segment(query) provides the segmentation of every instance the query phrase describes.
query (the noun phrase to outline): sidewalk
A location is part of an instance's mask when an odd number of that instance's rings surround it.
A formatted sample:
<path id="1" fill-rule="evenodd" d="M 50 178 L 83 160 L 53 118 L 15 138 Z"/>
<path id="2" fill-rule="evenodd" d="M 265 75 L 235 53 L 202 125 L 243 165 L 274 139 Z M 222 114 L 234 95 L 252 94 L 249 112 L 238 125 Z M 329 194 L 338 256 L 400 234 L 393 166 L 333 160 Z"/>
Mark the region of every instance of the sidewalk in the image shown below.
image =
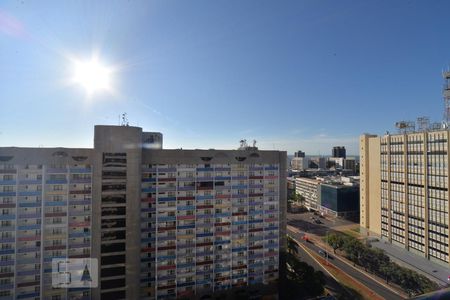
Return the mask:
<path id="1" fill-rule="evenodd" d="M 450 275 L 450 267 L 446 267 L 436 263 L 432 262 L 425 258 L 407 251 L 407 250 L 387 242 L 381 240 L 377 242 L 371 242 L 371 246 L 384 250 L 387 255 L 391 257 L 392 261 L 393 261 L 403 266 L 414 270 L 421 274 L 426 276 L 437 283 L 442 286 L 448 286 L 449 282 L 448 279 Z"/>

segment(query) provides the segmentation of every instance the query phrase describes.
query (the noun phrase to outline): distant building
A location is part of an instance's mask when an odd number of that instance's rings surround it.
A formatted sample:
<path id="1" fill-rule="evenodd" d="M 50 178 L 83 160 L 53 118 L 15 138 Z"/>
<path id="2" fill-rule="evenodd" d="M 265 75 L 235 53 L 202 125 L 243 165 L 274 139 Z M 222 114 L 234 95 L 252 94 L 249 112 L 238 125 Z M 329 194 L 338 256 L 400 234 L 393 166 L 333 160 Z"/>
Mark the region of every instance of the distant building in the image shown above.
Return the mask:
<path id="1" fill-rule="evenodd" d="M 314 157 L 310 159 L 309 164 L 309 168 L 324 169 L 326 169 L 327 159 L 324 157 Z"/>
<path id="2" fill-rule="evenodd" d="M 332 150 L 332 157 L 335 157 L 346 158 L 346 150 L 344 146 L 334 146 Z"/>
<path id="3" fill-rule="evenodd" d="M 332 162 L 332 166 L 333 165 L 335 169 L 344 169 L 345 167 L 345 163 L 346 159 L 342 157 L 330 157 L 329 159 L 328 157 L 328 162 Z"/>
<path id="4" fill-rule="evenodd" d="M 356 159 L 354 158 L 346 158 L 344 162 L 344 169 L 348 170 L 352 170 L 355 175 L 359 174 L 358 173 L 356 168 L 357 164 L 356 163 Z"/>
<path id="5" fill-rule="evenodd" d="M 304 159 L 305 155 L 305 152 L 304 152 L 300 150 L 294 153 L 294 157 L 303 157 Z"/>
<path id="6" fill-rule="evenodd" d="M 307 169 L 309 166 L 309 159 L 305 157 L 293 157 L 291 161 L 291 169 L 294 170 L 301 171 Z"/>

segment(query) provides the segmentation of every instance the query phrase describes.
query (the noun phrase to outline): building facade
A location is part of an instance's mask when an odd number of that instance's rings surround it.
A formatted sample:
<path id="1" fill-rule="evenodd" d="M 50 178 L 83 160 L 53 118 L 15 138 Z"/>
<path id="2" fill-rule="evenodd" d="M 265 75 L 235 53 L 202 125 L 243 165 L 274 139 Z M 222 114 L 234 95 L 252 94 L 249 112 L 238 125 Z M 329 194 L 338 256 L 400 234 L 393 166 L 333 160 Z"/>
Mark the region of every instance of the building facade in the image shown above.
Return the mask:
<path id="1" fill-rule="evenodd" d="M 303 157 L 304 159 L 305 155 L 305 152 L 304 152 L 300 150 L 294 153 L 294 157 Z"/>
<path id="2" fill-rule="evenodd" d="M 332 148 L 332 157 L 341 158 L 346 158 L 346 150 L 344 146 L 336 146 Z"/>
<path id="3" fill-rule="evenodd" d="M 318 210 L 323 213 L 331 216 L 354 220 L 359 220 L 359 185 L 332 184 L 323 182 L 319 187 L 320 191 L 320 205 Z"/>
<path id="4" fill-rule="evenodd" d="M 434 261 L 449 266 L 449 244 L 448 240 L 449 224 L 448 204 L 449 198 L 448 192 L 449 182 L 448 170 L 449 162 L 449 130 L 437 130 L 380 136 L 364 135 L 360 137 L 361 163 L 361 227 L 380 236 L 396 245 Z"/>
<path id="5" fill-rule="evenodd" d="M 142 132 L 142 128 L 123 126 L 95 126 L 94 149 L 40 148 L 0 148 L 0 201 L 1 213 L 0 259 L 0 299 L 168 299 L 184 297 L 199 297 L 244 286 L 269 286 L 279 277 L 279 251 L 285 247 L 286 180 L 286 153 L 277 151 L 239 150 L 161 150 L 162 135 Z M 91 258 L 98 258 L 99 287 L 91 289 L 53 289 L 51 260 L 55 258 Z"/>
<path id="6" fill-rule="evenodd" d="M 291 161 L 291 169 L 297 171 L 301 171 L 306 170 L 309 166 L 309 159 L 305 157 L 293 157 Z"/>
<path id="7" fill-rule="evenodd" d="M 321 181 L 316 179 L 300 177 L 295 179 L 296 185 L 296 193 L 304 198 L 305 206 L 309 209 L 317 210 L 319 207 L 319 195 L 320 191 L 319 189 Z"/>

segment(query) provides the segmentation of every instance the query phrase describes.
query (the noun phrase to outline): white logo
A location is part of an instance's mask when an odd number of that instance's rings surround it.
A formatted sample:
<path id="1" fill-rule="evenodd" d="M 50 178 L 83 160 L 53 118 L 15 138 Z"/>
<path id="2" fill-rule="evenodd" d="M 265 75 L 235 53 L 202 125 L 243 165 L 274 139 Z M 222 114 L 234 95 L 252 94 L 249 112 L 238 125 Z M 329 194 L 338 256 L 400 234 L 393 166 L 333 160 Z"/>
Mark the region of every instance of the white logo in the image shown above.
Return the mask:
<path id="1" fill-rule="evenodd" d="M 97 259 L 89 258 L 74 258 L 70 259 L 58 258 L 52 260 L 52 288 L 93 288 L 98 287 L 98 263 Z"/>

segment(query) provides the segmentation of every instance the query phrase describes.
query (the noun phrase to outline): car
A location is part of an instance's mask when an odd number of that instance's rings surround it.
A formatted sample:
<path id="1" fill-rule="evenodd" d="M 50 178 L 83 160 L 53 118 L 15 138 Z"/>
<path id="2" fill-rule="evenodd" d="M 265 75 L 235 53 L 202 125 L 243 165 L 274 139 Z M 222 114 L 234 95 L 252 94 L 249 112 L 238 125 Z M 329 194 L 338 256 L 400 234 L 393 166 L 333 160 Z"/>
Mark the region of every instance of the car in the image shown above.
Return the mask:
<path id="1" fill-rule="evenodd" d="M 332 259 L 332 257 L 327 251 L 320 249 L 319 248 L 318 252 L 320 255 L 326 258 Z"/>

